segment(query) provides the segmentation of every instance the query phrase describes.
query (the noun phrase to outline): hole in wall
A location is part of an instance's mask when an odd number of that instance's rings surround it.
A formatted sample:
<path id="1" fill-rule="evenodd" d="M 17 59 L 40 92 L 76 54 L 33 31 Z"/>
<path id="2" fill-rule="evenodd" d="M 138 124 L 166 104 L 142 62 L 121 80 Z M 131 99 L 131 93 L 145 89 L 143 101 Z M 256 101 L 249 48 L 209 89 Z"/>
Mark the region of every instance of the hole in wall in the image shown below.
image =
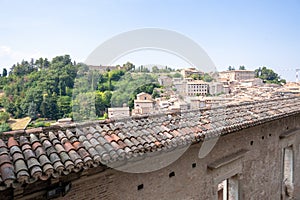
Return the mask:
<path id="1" fill-rule="evenodd" d="M 174 177 L 175 176 L 175 172 L 171 172 L 170 174 L 169 172 L 169 178 Z"/>
<path id="2" fill-rule="evenodd" d="M 141 184 L 137 186 L 137 190 L 139 190 L 143 189 L 144 185 L 143 187 L 143 184 Z"/>
<path id="3" fill-rule="evenodd" d="M 196 163 L 193 163 L 192 166 L 192 168 L 195 168 L 196 167 Z"/>
<path id="4" fill-rule="evenodd" d="M 262 136 L 262 140 L 264 140 L 264 136 Z"/>
<path id="5" fill-rule="evenodd" d="M 254 142 L 255 141 L 251 141 L 250 144 L 252 146 Z"/>

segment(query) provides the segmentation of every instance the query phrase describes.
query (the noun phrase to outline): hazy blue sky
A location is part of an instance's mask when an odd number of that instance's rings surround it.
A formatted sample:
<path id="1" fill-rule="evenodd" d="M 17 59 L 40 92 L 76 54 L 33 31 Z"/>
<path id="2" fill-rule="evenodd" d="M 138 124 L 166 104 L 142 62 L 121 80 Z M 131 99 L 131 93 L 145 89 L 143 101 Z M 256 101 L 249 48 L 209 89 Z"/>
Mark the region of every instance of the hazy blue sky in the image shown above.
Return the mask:
<path id="1" fill-rule="evenodd" d="M 256 0 L 219 1 L 209 0 L 204 1 L 174 0 L 136 0 L 88 1 L 84 0 L 78 1 L 74 0 L 64 1 L 44 0 L 40 1 L 36 0 L 29 1 L 0 0 L 0 66 L 10 68 L 12 64 L 23 59 L 43 57 L 51 57 L 64 54 L 70 54 L 72 58 L 78 61 L 82 61 L 101 43 L 113 36 L 126 31 L 147 27 L 153 27 L 173 30 L 188 36 L 199 44 L 208 54 L 214 62 L 219 70 L 225 70 L 229 65 L 237 67 L 244 64 L 249 70 L 264 65 L 273 69 L 287 79 L 294 80 L 295 69 L 300 67 L 300 0 L 276 1 Z M 152 61 L 156 63 L 161 61 Z"/>

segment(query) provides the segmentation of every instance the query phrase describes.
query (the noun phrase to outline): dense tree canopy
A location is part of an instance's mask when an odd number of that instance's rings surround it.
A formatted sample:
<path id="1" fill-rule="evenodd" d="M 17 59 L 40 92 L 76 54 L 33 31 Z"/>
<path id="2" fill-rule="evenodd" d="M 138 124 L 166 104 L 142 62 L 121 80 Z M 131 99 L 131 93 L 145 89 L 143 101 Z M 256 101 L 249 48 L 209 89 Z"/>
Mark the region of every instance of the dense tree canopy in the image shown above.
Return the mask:
<path id="1" fill-rule="evenodd" d="M 0 76 L 0 89 L 3 89 L 4 95 L 2 99 L 1 104 L 12 117 L 17 118 L 28 116 L 33 119 L 43 118 L 55 120 L 64 117 L 71 117 L 78 121 L 107 116 L 106 112 L 109 107 L 123 106 L 124 102 L 132 108 L 134 99 L 137 93 L 142 92 L 148 92 L 156 97 L 160 95 L 153 92 L 155 87 L 159 87 L 157 80 L 158 75 L 145 73 L 140 72 L 149 72 L 148 68 L 141 66 L 136 69 L 134 65 L 128 62 L 117 69 L 109 69 L 102 73 L 96 70 L 91 70 L 86 64 L 77 64 L 71 60 L 68 54 L 63 56 L 58 56 L 49 61 L 45 58 L 40 58 L 36 60 L 32 59 L 29 61 L 23 61 L 12 66 L 9 76 Z M 158 72 L 168 72 L 172 71 L 170 68 L 166 67 L 162 69 L 158 69 Z M 3 129 L 8 130 L 6 125 L 3 125 Z M 127 73 L 135 71 L 139 73 Z"/>
<path id="2" fill-rule="evenodd" d="M 5 95 L 2 104 L 7 112 L 11 113 L 13 117 L 18 118 L 26 116 L 29 116 L 34 119 L 40 116 L 46 118 L 55 119 L 68 116 L 70 112 L 70 108 L 66 108 L 70 103 L 70 99 L 72 96 L 72 90 L 74 85 L 74 81 L 76 77 L 77 71 L 79 65 L 74 65 L 71 61 L 70 56 L 67 55 L 63 56 L 57 56 L 50 62 L 46 59 L 41 58 L 35 61 L 33 59 L 30 61 L 23 61 L 12 66 L 10 73 L 8 77 L 2 76 L 1 79 L 0 84 L 4 91 Z"/>
<path id="3" fill-rule="evenodd" d="M 268 83 L 281 84 L 283 83 L 284 85 L 286 82 L 286 80 L 285 79 L 281 79 L 280 76 L 271 69 L 269 69 L 264 66 L 265 67 L 259 67 L 259 68 L 255 70 L 255 75 L 257 78 L 261 78 L 264 82 Z"/>

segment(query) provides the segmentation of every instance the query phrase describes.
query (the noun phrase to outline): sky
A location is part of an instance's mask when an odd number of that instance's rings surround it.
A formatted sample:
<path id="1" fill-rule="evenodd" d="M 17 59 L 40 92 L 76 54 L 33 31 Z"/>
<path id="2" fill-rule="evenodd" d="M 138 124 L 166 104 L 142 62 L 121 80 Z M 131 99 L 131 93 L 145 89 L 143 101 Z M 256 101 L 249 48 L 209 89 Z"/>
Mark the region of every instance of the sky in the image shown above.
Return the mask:
<path id="1" fill-rule="evenodd" d="M 243 64 L 247 69 L 255 69 L 260 66 L 266 66 L 274 70 L 289 81 L 295 81 L 295 70 L 300 67 L 299 53 L 300 49 L 300 0 L 269 0 L 193 0 L 100 0 L 96 1 L 88 0 L 30 0 L 26 1 L 8 0 L 0 0 L 0 68 L 9 68 L 15 63 L 25 59 L 44 57 L 50 58 L 60 55 L 68 54 L 78 62 L 84 62 L 90 53 L 98 46 L 115 35 L 140 28 L 160 28 L 175 31 L 188 37 L 200 45 L 210 57 L 219 71 L 225 70 L 230 66 L 238 67 Z M 180 59 L 158 53 L 145 52 L 128 55 L 116 62 L 116 64 L 129 60 L 137 65 L 142 64 L 151 64 L 186 65 Z"/>

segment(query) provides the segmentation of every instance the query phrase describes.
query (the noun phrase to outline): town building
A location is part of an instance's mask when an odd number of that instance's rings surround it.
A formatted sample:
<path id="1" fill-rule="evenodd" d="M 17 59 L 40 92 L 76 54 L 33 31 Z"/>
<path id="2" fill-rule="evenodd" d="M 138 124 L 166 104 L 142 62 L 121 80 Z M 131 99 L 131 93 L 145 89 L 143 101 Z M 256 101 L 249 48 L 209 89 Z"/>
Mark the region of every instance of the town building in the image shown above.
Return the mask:
<path id="1" fill-rule="evenodd" d="M 194 199 L 203 200 L 212 199 L 216 200 L 237 199 L 247 200 L 254 199 L 300 199 L 300 103 L 299 98 L 282 98 L 220 107 L 215 109 L 201 109 L 193 111 L 142 117 L 125 120 L 110 120 L 41 128 L 8 132 L 1 135 L 0 144 L 0 193 L 1 199 L 59 199 L 87 199 L 127 200 L 140 199 Z"/>
<path id="2" fill-rule="evenodd" d="M 191 76 L 192 75 L 203 75 L 204 73 L 200 71 L 195 68 L 185 68 L 187 69 L 183 69 L 182 68 L 181 73 L 183 77 L 183 78 L 187 78 Z"/>
<path id="3" fill-rule="evenodd" d="M 173 82 L 172 78 L 168 76 L 160 76 L 158 79 L 158 81 L 161 86 L 170 87 L 172 86 Z"/>
<path id="4" fill-rule="evenodd" d="M 208 94 L 209 90 L 209 85 L 208 83 L 201 80 L 194 80 L 192 81 L 187 81 L 186 86 L 186 94 L 189 96 L 204 96 Z"/>
<path id="5" fill-rule="evenodd" d="M 153 100 L 151 95 L 144 92 L 137 94 L 137 99 L 134 100 L 134 109 L 132 111 L 132 115 L 141 115 L 148 114 L 154 111 L 154 105 L 155 101 Z"/>
<path id="6" fill-rule="evenodd" d="M 212 82 L 210 83 L 209 84 L 209 94 L 214 95 L 224 94 L 228 94 L 229 91 L 225 89 L 227 88 L 223 86 L 225 85 L 224 84 L 220 82 Z"/>
<path id="7" fill-rule="evenodd" d="M 113 119 L 120 118 L 129 117 L 130 115 L 130 110 L 128 106 L 123 106 L 125 107 L 120 107 L 108 108 L 108 118 Z"/>
<path id="8" fill-rule="evenodd" d="M 182 78 L 175 78 L 177 79 L 173 79 L 173 85 L 175 89 L 175 92 L 180 95 L 184 97 L 185 95 L 186 97 L 186 82 L 188 81 L 184 80 L 180 79 Z"/>
<path id="9" fill-rule="evenodd" d="M 256 78 L 255 77 L 255 72 L 250 70 L 231 70 L 227 71 L 219 72 L 219 78 L 222 82 L 223 81 L 225 80 L 229 82 L 245 80 L 252 79 Z"/>

